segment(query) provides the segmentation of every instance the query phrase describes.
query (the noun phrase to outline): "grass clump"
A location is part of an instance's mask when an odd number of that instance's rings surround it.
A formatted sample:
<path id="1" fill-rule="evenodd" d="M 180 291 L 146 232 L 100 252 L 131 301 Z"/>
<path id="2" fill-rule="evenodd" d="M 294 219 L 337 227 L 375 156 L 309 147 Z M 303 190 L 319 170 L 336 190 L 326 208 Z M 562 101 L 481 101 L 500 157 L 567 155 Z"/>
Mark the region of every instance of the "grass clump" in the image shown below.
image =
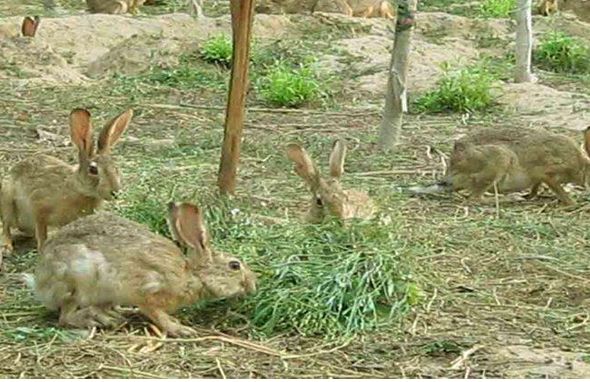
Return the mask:
<path id="1" fill-rule="evenodd" d="M 390 325 L 400 319 L 409 308 L 421 300 L 422 294 L 419 288 L 412 280 L 410 272 L 410 256 L 401 249 L 408 245 L 391 224 L 367 223 L 357 223 L 344 227 L 333 220 L 321 225 L 288 224 L 268 226 L 251 221 L 247 213 L 234 211 L 222 213 L 209 207 L 208 220 L 215 242 L 231 253 L 238 253 L 259 276 L 257 293 L 239 302 L 238 310 L 248 317 L 255 331 L 265 336 L 281 333 L 297 333 L 310 336 L 339 337 L 375 329 L 383 325 Z"/>
<path id="2" fill-rule="evenodd" d="M 232 55 L 232 42 L 228 36 L 222 34 L 209 38 L 203 45 L 200 51 L 202 57 L 205 61 L 222 65 L 228 67 L 231 65 Z"/>
<path id="3" fill-rule="evenodd" d="M 492 106 L 494 99 L 492 94 L 492 90 L 494 77 L 481 65 L 452 70 L 446 67 L 443 77 L 438 81 L 436 89 L 425 94 L 416 100 L 415 104 L 419 111 L 435 113 L 440 112 L 470 112 L 482 110 Z"/>
<path id="4" fill-rule="evenodd" d="M 496 18 L 506 18 L 510 17 L 516 5 L 514 0 L 485 0 L 480 7 L 480 13 L 483 17 Z"/>
<path id="5" fill-rule="evenodd" d="M 590 48 L 577 38 L 567 35 L 561 32 L 554 31 L 545 35 L 538 46 L 533 53 L 534 62 L 540 67 L 553 72 L 562 73 L 570 73 L 575 74 L 590 73 Z"/>
<path id="6" fill-rule="evenodd" d="M 259 78 L 257 87 L 262 98 L 265 102 L 273 106 L 286 107 L 298 107 L 309 102 L 319 99 L 322 95 L 323 91 L 317 74 L 311 65 L 305 63 L 294 67 L 282 62 L 278 62 L 268 68 L 265 75 Z"/>

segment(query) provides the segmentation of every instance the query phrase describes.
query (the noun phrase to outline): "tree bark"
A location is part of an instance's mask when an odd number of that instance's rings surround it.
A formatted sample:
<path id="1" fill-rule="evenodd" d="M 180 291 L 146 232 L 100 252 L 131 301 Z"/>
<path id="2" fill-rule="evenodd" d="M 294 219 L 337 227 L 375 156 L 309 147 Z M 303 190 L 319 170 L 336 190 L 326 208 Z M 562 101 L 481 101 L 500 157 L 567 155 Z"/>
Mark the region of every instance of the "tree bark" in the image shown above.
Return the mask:
<path id="1" fill-rule="evenodd" d="M 403 120 L 403 113 L 407 111 L 407 103 L 406 80 L 408 68 L 408 58 L 410 50 L 412 31 L 415 24 L 415 15 L 417 4 L 417 0 L 397 0 L 397 13 L 394 42 L 390 64 L 385 103 L 382 120 L 380 126 L 378 145 L 381 149 L 387 151 L 392 149 L 396 143 L 400 132 Z"/>
<path id="2" fill-rule="evenodd" d="M 516 25 L 516 33 L 515 56 L 516 60 L 514 81 L 518 83 L 525 82 L 530 82 L 534 80 L 534 77 L 531 72 L 532 40 L 533 42 L 531 12 L 532 1 L 530 0 L 518 0 L 515 12 Z"/>
<path id="3" fill-rule="evenodd" d="M 245 111 L 245 104 L 248 81 L 248 75 L 250 42 L 253 14 L 254 0 L 231 0 L 230 6 L 231 8 L 233 49 L 230 85 L 228 97 L 220 166 L 218 177 L 218 184 L 221 194 L 235 194 L 236 178 L 240 155 L 240 149 Z"/>

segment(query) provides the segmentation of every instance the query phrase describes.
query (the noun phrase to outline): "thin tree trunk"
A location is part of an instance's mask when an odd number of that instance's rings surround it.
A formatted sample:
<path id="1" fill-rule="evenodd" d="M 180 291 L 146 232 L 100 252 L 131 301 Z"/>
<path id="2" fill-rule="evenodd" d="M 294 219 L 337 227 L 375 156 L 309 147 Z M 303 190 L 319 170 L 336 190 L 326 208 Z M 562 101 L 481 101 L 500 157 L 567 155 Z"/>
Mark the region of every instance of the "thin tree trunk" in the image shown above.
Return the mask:
<path id="1" fill-rule="evenodd" d="M 530 82 L 534 80 L 534 78 L 531 72 L 531 66 L 532 44 L 533 40 L 532 33 L 531 8 L 532 4 L 532 0 L 518 0 L 517 7 L 515 11 L 515 17 L 517 25 L 516 30 L 515 59 L 516 57 L 515 74 L 515 82 Z"/>
<path id="2" fill-rule="evenodd" d="M 225 124 L 220 166 L 218 177 L 218 186 L 222 194 L 235 194 L 236 178 L 240 155 L 240 148 L 245 111 L 245 104 L 248 81 L 248 74 L 250 41 L 253 13 L 254 0 L 231 0 L 230 4 L 232 20 L 233 44 L 232 65 Z"/>
<path id="3" fill-rule="evenodd" d="M 203 0 L 190 0 L 188 1 L 189 13 L 197 18 L 201 18 L 204 17 L 203 10 L 202 11 L 203 4 Z"/>
<path id="4" fill-rule="evenodd" d="M 380 129 L 378 145 L 382 150 L 391 150 L 396 143 L 400 132 L 403 120 L 403 113 L 407 111 L 407 103 L 406 80 L 408 68 L 408 58 L 410 50 L 412 31 L 415 24 L 415 15 L 417 4 L 417 0 L 397 0 L 397 17 L 393 49 L 390 64 L 385 104 L 382 120 L 380 125 Z"/>

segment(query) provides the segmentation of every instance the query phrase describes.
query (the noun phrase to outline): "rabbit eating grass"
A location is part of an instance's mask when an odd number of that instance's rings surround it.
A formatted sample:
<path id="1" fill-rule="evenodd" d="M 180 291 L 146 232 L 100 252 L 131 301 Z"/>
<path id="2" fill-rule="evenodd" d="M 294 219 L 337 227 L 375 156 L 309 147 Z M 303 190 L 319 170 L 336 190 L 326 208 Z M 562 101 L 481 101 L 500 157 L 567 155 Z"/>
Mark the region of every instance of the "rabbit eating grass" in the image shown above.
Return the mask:
<path id="1" fill-rule="evenodd" d="M 34 275 L 26 274 L 23 278 L 34 291 L 37 297 L 48 309 L 60 311 L 59 325 L 73 327 L 112 327 L 121 323 L 122 317 L 115 310 L 116 306 L 137 306 L 142 314 L 151 320 L 164 332 L 171 336 L 189 336 L 196 333 L 193 329 L 183 325 L 169 314 L 179 308 L 209 297 L 226 298 L 254 292 L 256 288 L 256 275 L 242 262 L 233 256 L 216 251 L 211 247 L 201 211 L 197 206 L 187 203 L 169 203 L 168 208 L 168 222 L 173 238 L 186 249 L 186 256 L 172 240 L 152 232 L 145 226 L 110 213 L 102 212 L 81 218 L 64 227 L 48 240 L 44 247 Z"/>
<path id="2" fill-rule="evenodd" d="M 288 144 L 286 148 L 287 156 L 295 165 L 295 172 L 304 180 L 311 190 L 312 196 L 306 221 L 313 222 L 321 222 L 326 215 L 331 215 L 343 220 L 354 218 L 371 219 L 375 214 L 377 209 L 372 199 L 364 192 L 356 190 L 344 190 L 339 182 L 344 170 L 344 164 L 346 152 L 346 147 L 344 141 L 336 140 L 333 145 L 329 160 L 330 174 L 328 178 L 322 176 L 312 160 L 302 147 L 294 143 Z"/>

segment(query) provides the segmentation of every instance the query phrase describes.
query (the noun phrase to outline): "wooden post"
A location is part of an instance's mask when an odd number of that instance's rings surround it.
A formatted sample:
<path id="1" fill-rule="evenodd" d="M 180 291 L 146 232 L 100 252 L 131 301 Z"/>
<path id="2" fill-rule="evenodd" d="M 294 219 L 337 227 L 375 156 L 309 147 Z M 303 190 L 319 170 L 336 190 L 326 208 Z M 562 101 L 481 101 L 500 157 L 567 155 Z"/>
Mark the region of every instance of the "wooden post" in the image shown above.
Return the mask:
<path id="1" fill-rule="evenodd" d="M 245 102 L 248 83 L 249 53 L 254 4 L 254 0 L 231 0 L 230 6 L 231 8 L 233 49 L 231 75 L 226 114 L 220 166 L 218 177 L 218 184 L 221 194 L 235 194 L 237 169 L 240 156 L 240 149 L 245 111 Z"/>

